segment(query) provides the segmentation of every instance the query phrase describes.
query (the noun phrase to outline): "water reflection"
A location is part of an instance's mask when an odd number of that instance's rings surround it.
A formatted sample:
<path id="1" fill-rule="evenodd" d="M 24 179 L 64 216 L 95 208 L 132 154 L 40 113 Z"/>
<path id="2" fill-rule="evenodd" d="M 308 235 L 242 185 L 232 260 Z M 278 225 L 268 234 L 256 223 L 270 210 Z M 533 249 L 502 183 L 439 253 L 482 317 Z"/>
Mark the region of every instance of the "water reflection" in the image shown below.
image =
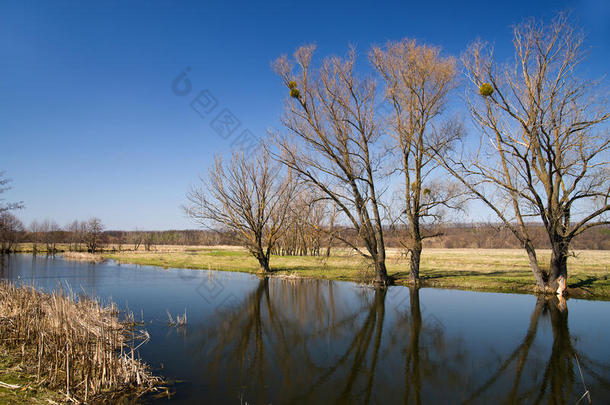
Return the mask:
<path id="1" fill-rule="evenodd" d="M 337 299 L 334 283 L 315 281 L 293 282 L 262 279 L 240 306 L 220 313 L 216 328 L 204 328 L 195 332 L 202 343 L 199 354 L 205 360 L 202 366 L 203 375 L 217 379 L 226 376 L 230 380 L 219 383 L 228 389 L 227 395 L 233 397 L 232 388 L 240 387 L 239 397 L 252 403 L 359 403 L 400 402 L 417 404 L 435 402 L 487 403 L 492 400 L 503 403 L 573 403 L 586 391 L 576 365 L 577 357 L 593 391 L 599 395 L 608 395 L 608 364 L 597 362 L 576 350 L 568 326 L 568 309 L 554 297 L 538 297 L 523 338 L 504 358 L 498 358 L 482 377 L 472 359 L 483 354 L 466 350 L 459 339 L 449 340 L 445 335 L 443 326 L 436 318 L 422 316 L 419 289 L 408 289 L 408 305 L 401 308 L 391 307 L 392 314 L 387 314 L 386 302 L 387 290 L 360 289 L 351 300 Z M 542 318 L 549 321 L 552 329 L 551 351 L 544 362 L 547 343 L 536 341 Z"/>
<path id="2" fill-rule="evenodd" d="M 129 308 L 146 319 L 151 341 L 141 349 L 142 358 L 165 377 L 186 382 L 177 384 L 171 404 L 224 403 L 274 404 L 293 403 L 402 403 L 409 404 L 462 403 L 467 404 L 510 403 L 576 403 L 588 388 L 593 403 L 610 403 L 610 332 L 610 303 L 573 300 L 563 303 L 552 297 L 535 297 L 530 295 L 488 294 L 459 291 L 392 287 L 387 290 L 375 290 L 354 284 L 315 280 L 260 279 L 243 274 L 215 272 L 185 272 L 107 263 L 96 265 L 64 261 L 60 259 L 19 255 L 0 258 L 0 276 L 49 289 L 62 285 L 71 286 L 74 290 L 103 298 L 112 297 L 119 305 Z M 166 311 L 181 313 L 187 308 L 188 326 L 183 330 L 168 328 Z M 209 278 L 217 280 L 208 297 L 200 284 Z M 164 402 L 168 400 L 150 398 L 150 402 Z"/>

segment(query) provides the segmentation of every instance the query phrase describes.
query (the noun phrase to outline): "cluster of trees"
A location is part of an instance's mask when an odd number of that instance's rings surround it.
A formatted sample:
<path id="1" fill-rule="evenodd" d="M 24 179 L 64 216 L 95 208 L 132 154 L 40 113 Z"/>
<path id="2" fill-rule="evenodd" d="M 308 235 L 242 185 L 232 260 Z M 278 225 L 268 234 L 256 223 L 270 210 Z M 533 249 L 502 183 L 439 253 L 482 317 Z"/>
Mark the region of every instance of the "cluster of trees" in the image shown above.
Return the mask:
<path id="1" fill-rule="evenodd" d="M 84 250 L 94 253 L 102 249 L 109 239 L 100 220 L 94 217 L 86 221 L 74 221 L 64 227 L 59 226 L 56 221 L 47 219 L 43 221 L 34 220 L 28 227 L 24 227 L 23 223 L 11 213 L 2 213 L 0 217 L 0 241 L 3 253 L 17 252 L 19 243 L 30 243 L 34 254 L 43 251 L 50 255 L 59 252 L 59 244 L 67 245 L 67 249 L 71 251 L 80 251 Z"/>
<path id="2" fill-rule="evenodd" d="M 320 206 L 316 206 L 308 222 L 293 214 L 286 230 L 278 240 L 273 254 L 284 256 L 315 256 L 328 257 L 332 249 L 346 246 L 342 240 L 347 240 L 356 245 L 360 239 L 353 229 L 333 222 L 333 211 L 322 211 Z M 87 221 L 75 221 L 58 229 L 57 225 L 47 226 L 53 220 L 33 221 L 27 228 L 12 213 L 0 214 L 0 247 L 4 253 L 19 251 L 22 243 L 36 244 L 36 251 L 83 251 L 89 248 L 86 242 Z M 232 232 L 220 230 L 201 230 L 189 229 L 184 230 L 150 231 L 126 231 L 106 230 L 98 237 L 96 250 L 109 249 L 114 251 L 133 250 L 154 251 L 159 246 L 214 246 L 223 245 L 238 246 L 243 242 Z M 436 232 L 443 234 L 425 240 L 424 247 L 435 248 L 520 248 L 519 241 L 513 237 L 510 230 L 500 224 L 486 223 L 447 223 L 440 227 L 435 227 Z M 591 228 L 574 239 L 572 245 L 573 249 L 589 249 L 606 250 L 610 249 L 610 227 Z M 384 227 L 387 248 L 401 248 L 405 230 L 402 226 Z M 540 248 L 549 249 L 550 245 L 545 229 L 541 224 L 528 223 L 528 228 L 534 244 Z M 305 212 L 309 207 L 294 205 L 298 212 Z M 46 231 L 50 228 L 55 231 Z"/>
<path id="3" fill-rule="evenodd" d="M 261 271 L 269 271 L 269 255 L 274 251 L 299 251 L 301 244 L 319 253 L 321 240 L 340 240 L 368 259 L 375 270 L 375 282 L 386 285 L 389 281 L 385 264 L 388 230 L 400 231 L 400 244 L 409 252 L 411 281 L 416 284 L 424 241 L 442 234 L 440 226 L 450 211 L 462 209 L 466 199 L 475 199 L 487 206 L 527 253 L 539 290 L 556 290 L 567 277 L 567 259 L 572 241 L 592 227 L 609 225 L 610 197 L 608 153 L 610 141 L 606 125 L 610 115 L 600 82 L 582 79 L 577 68 L 584 59 L 583 35 L 571 26 L 566 15 L 560 14 L 549 25 L 530 20 L 514 27 L 514 58 L 503 64 L 496 61 L 491 47 L 481 42 L 474 43 L 463 54 L 460 67 L 455 57 L 443 56 L 439 48 L 407 39 L 373 47 L 367 56 L 375 74 L 366 76 L 359 70 L 356 52 L 351 48 L 346 57 L 330 56 L 318 63 L 314 58 L 315 45 L 299 47 L 292 58 L 281 56 L 273 66 L 290 93 L 283 120 L 286 131 L 272 135 L 273 140 L 259 155 L 234 154 L 227 164 L 219 158 L 199 187 L 189 191 L 186 212 L 199 223 L 232 231 L 260 262 Z M 539 221 L 553 253 L 547 270 L 537 261 L 535 240 L 528 223 Z M 458 87 L 464 89 L 477 140 L 467 134 L 455 97 Z M 350 228 L 358 238 L 346 238 L 337 228 Z M 460 86 L 460 70 L 466 71 L 466 85 Z"/>

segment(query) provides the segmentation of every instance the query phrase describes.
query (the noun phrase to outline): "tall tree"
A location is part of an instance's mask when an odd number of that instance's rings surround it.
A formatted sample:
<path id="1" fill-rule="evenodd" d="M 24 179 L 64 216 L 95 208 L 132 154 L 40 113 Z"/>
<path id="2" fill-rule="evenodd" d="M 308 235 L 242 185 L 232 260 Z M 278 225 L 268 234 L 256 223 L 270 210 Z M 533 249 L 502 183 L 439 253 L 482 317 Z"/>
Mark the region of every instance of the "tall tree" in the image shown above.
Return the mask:
<path id="1" fill-rule="evenodd" d="M 571 26 L 565 14 L 560 14 L 548 25 L 531 19 L 514 27 L 514 59 L 504 66 L 494 61 L 493 51 L 483 43 L 474 43 L 463 57 L 467 73 L 478 94 L 469 99 L 470 112 L 481 131 L 480 149 L 470 159 L 442 159 L 444 166 L 494 211 L 526 249 L 538 289 L 563 291 L 567 273 L 567 262 L 571 240 L 590 228 L 610 223 L 608 217 L 610 192 L 608 154 L 610 139 L 606 124 L 610 116 L 600 82 L 582 79 L 577 70 L 584 58 L 583 35 Z M 544 226 L 552 248 L 549 272 L 544 272 L 539 266 L 534 244 L 526 223 L 528 218 L 538 218 Z"/>
<path id="2" fill-rule="evenodd" d="M 216 158 L 214 167 L 210 169 L 207 178 L 201 179 L 202 185 L 191 189 L 186 195 L 190 205 L 185 208 L 187 215 L 203 226 L 220 227 L 237 235 L 244 247 L 258 260 L 261 272 L 268 272 L 270 268 L 270 257 L 278 239 L 284 233 L 289 211 L 289 202 L 296 191 L 296 183 L 289 173 L 284 176 L 279 175 L 279 167 L 271 162 L 267 154 L 263 153 L 247 157 L 242 153 L 234 152 L 230 163 L 225 165 L 220 157 Z"/>
<path id="3" fill-rule="evenodd" d="M 332 200 L 342 214 L 355 229 L 366 250 L 348 240 L 342 240 L 372 262 L 375 269 L 375 282 L 385 284 L 388 280 L 382 218 L 382 209 L 378 187 L 381 156 L 375 146 L 381 134 L 380 128 L 375 121 L 376 87 L 374 80 L 358 78 L 354 69 L 356 59 L 355 50 L 351 50 L 346 58 L 334 57 L 325 58 L 318 69 L 311 65 L 315 45 L 299 47 L 294 54 L 294 61 L 284 55 L 275 61 L 274 68 L 290 91 L 291 100 L 287 104 L 283 122 L 288 131 L 288 136 L 284 138 L 277 137 L 279 152 L 273 156 L 295 172 L 307 183 L 318 188 L 326 198 Z"/>
<path id="4" fill-rule="evenodd" d="M 410 278 L 413 283 L 418 283 L 420 262 L 424 239 L 442 235 L 436 226 L 432 226 L 440 221 L 445 208 L 457 208 L 459 189 L 455 183 L 450 183 L 439 169 L 439 165 L 430 152 L 445 153 L 455 140 L 454 126 L 448 126 L 443 115 L 448 99 L 449 94 L 456 86 L 457 71 L 455 58 L 440 56 L 440 48 L 417 44 L 415 40 L 406 39 L 399 42 L 388 42 L 385 47 L 373 47 L 370 56 L 370 60 L 385 82 L 385 97 L 392 107 L 391 113 L 388 117 L 393 149 L 400 159 L 399 170 L 404 180 L 404 194 L 401 202 L 400 218 L 405 218 L 407 237 L 402 243 L 410 254 Z"/>

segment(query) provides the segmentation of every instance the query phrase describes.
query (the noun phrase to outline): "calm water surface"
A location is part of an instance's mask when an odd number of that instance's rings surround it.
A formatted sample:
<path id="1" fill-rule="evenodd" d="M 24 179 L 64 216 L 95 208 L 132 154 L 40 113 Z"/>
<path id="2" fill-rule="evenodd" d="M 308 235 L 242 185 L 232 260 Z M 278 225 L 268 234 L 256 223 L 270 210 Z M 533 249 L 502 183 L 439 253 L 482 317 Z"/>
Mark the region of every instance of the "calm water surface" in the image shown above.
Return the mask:
<path id="1" fill-rule="evenodd" d="M 196 404 L 202 403 L 225 404 L 373 403 L 378 404 L 409 403 L 525 403 L 576 403 L 585 391 L 576 360 L 578 360 L 593 403 L 610 403 L 610 302 L 569 300 L 565 310 L 555 300 L 526 295 L 482 293 L 447 290 L 392 287 L 385 291 L 377 291 L 351 283 L 314 280 L 302 281 L 269 279 L 238 273 L 157 268 L 113 263 L 90 264 L 30 255 L 14 255 L 1 260 L 0 277 L 24 282 L 48 290 L 62 286 L 87 295 L 108 299 L 144 318 L 152 339 L 141 350 L 140 355 L 160 375 L 179 382 L 174 385 L 175 393 L 171 400 L 146 398 L 146 403 Z M 175 315 L 187 312 L 188 325 L 184 330 L 168 327 L 166 310 Z"/>

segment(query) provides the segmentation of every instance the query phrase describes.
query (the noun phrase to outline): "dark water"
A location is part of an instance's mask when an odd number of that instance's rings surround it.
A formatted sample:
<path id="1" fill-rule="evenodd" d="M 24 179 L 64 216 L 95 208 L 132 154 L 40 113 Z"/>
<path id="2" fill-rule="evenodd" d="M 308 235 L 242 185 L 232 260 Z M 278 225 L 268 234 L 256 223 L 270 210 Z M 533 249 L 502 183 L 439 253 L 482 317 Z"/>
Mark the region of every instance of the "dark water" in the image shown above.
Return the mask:
<path id="1" fill-rule="evenodd" d="M 184 270 L 106 263 L 96 265 L 28 255 L 13 255 L 2 260 L 0 277 L 13 280 L 19 279 L 45 289 L 64 287 L 114 301 L 145 319 L 152 340 L 141 349 L 141 357 L 166 378 L 183 381 L 174 385 L 175 395 L 170 401 L 147 399 L 147 402 L 183 404 L 213 403 L 220 404 L 427 403 L 525 403 L 576 403 L 585 391 L 579 369 L 579 364 L 593 403 L 610 403 L 610 302 L 569 300 L 565 309 L 556 300 L 526 295 L 500 294 L 431 289 L 410 290 L 404 287 L 392 287 L 385 291 L 377 291 L 351 283 L 322 281 L 266 280 L 240 273 Z M 166 309 L 175 315 L 186 310 L 189 323 L 185 330 L 168 327 Z"/>

